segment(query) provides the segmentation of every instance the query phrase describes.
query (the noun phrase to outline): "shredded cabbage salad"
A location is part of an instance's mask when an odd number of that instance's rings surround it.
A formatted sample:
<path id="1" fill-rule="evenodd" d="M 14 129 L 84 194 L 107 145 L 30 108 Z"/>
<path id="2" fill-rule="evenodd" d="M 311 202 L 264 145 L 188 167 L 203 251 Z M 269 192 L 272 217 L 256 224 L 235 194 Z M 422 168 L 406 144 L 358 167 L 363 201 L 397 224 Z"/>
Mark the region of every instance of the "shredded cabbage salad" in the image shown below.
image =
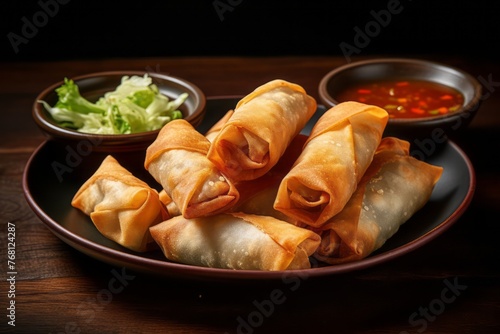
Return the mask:
<path id="1" fill-rule="evenodd" d="M 188 94 L 184 93 L 172 100 L 160 93 L 159 89 L 152 81 L 151 77 L 146 74 L 142 76 L 123 76 L 120 85 L 113 91 L 107 92 L 94 103 L 86 99 L 80 95 L 79 88 L 72 80 L 65 78 L 63 84 L 55 90 L 58 95 L 58 100 L 52 108 L 47 102 L 41 100 L 37 101 L 43 104 L 45 108 L 59 125 L 85 133 L 104 134 L 126 134 L 157 130 L 173 119 L 178 119 L 184 117 L 178 109 L 187 98 Z"/>

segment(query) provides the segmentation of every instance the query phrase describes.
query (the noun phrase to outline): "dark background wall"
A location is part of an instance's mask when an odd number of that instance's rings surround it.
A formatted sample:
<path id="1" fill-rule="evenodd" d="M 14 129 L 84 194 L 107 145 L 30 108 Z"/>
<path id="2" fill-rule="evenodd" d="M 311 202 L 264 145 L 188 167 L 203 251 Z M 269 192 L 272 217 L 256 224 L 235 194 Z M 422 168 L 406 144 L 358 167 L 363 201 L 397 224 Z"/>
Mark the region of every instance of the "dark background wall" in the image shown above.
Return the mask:
<path id="1" fill-rule="evenodd" d="M 498 56 L 494 52 L 500 41 L 500 11 L 495 1 L 473 0 L 451 1 L 398 0 L 375 1 L 275 1 L 253 0 L 160 1 L 142 0 L 131 1 L 59 0 L 31 0 L 17 1 L 7 0 L 3 4 L 1 25 L 2 29 L 1 50 L 2 60 L 52 60 L 109 57 L 142 57 L 220 55 L 266 56 L 277 55 L 313 55 L 427 54 L 431 53 L 467 55 L 476 58 Z"/>

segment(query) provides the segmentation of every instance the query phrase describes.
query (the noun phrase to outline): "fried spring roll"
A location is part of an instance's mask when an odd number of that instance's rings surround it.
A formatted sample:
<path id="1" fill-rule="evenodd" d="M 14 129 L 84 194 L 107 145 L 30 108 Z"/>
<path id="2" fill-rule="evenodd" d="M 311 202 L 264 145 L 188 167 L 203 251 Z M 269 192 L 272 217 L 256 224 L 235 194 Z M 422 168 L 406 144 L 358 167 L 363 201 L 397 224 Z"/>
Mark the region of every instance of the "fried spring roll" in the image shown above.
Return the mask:
<path id="1" fill-rule="evenodd" d="M 157 138 L 147 149 L 144 165 L 149 172 L 161 185 L 170 199 L 174 202 L 181 214 L 187 218 L 192 218 L 216 214 L 226 210 L 235 204 L 240 195 L 234 185 L 206 156 L 211 143 L 188 122 L 182 119 L 178 119 L 167 123 L 160 131 Z"/>
<path id="2" fill-rule="evenodd" d="M 306 269 L 311 267 L 309 257 L 314 253 L 320 242 L 320 236 L 312 231 L 292 225 L 269 216 L 263 216 L 240 213 L 222 213 L 215 216 L 191 219 L 187 219 L 181 216 L 174 217 L 155 226 L 150 229 L 152 236 L 162 250 L 167 259 L 175 262 L 206 267 L 228 269 L 259 270 L 271 271 L 297 269 Z"/>
<path id="3" fill-rule="evenodd" d="M 313 256 L 318 260 L 331 264 L 345 263 L 365 258 L 380 247 L 398 231 L 399 227 L 427 203 L 435 185 L 441 177 L 443 171 L 442 167 L 432 165 L 409 156 L 409 142 L 392 137 L 386 137 L 382 141 L 369 168 L 366 172 L 352 197 L 341 212 L 316 231 L 322 235 L 322 243 Z"/>
<path id="4" fill-rule="evenodd" d="M 269 82 L 259 87 L 238 102 L 232 115 L 222 127 L 213 141 L 207 156 L 214 164 L 234 181 L 249 180 L 255 179 L 263 175 L 276 164 L 292 140 L 302 129 L 316 111 L 317 104 L 314 98 L 308 95 L 302 87 L 296 84 L 277 79 Z"/>
<path id="5" fill-rule="evenodd" d="M 149 232 L 149 227 L 169 218 L 167 213 L 159 199 L 158 192 L 147 184 L 133 175 L 126 169 L 120 165 L 116 159 L 109 155 L 104 159 L 99 167 L 91 177 L 82 185 L 74 196 L 70 204 L 89 216 L 99 232 L 109 239 L 125 247 L 135 251 L 142 252 L 152 248 L 155 244 Z"/>
<path id="6" fill-rule="evenodd" d="M 328 110 L 322 115 L 313 128 L 309 137 L 305 144 L 301 153 L 290 170 L 281 182 L 274 205 L 275 209 L 308 225 L 315 227 L 319 227 L 340 211 L 348 201 L 355 190 L 359 181 L 371 162 L 375 151 L 379 144 L 389 116 L 386 111 L 378 107 L 355 102 L 344 102 Z"/>

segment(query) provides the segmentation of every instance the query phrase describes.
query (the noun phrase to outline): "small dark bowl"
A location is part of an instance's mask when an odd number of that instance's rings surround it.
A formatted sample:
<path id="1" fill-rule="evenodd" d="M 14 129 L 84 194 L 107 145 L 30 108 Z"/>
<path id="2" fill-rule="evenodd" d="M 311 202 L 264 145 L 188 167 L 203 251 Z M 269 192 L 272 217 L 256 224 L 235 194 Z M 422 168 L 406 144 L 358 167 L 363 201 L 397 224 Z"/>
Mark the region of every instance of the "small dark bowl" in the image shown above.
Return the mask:
<path id="1" fill-rule="evenodd" d="M 156 138 L 160 130 L 128 134 L 94 134 L 84 133 L 62 127 L 56 123 L 38 100 L 46 101 L 51 107 L 59 100 L 55 89 L 62 85 L 64 81 L 60 81 L 43 90 L 37 97 L 33 106 L 33 117 L 37 125 L 49 138 L 77 148 L 83 147 L 87 150 L 91 147 L 92 151 L 113 153 L 145 150 Z M 189 96 L 179 109 L 183 113 L 183 117 L 195 127 L 201 123 L 206 110 L 206 96 L 196 85 L 183 79 L 163 74 L 140 71 L 109 71 L 87 74 L 71 78 L 78 86 L 82 96 L 93 102 L 106 93 L 115 90 L 120 83 L 123 76 L 143 76 L 147 73 L 152 79 L 153 83 L 157 85 L 161 93 L 173 100 L 185 91 Z"/>
<path id="2" fill-rule="evenodd" d="M 355 62 L 336 68 L 325 75 L 319 83 L 319 94 L 321 102 L 328 108 L 345 101 L 338 100 L 338 94 L 353 85 L 389 80 L 418 80 L 429 81 L 448 86 L 457 90 L 464 96 L 464 103 L 458 111 L 450 114 L 407 119 L 390 118 L 383 136 L 393 136 L 410 141 L 431 141 L 436 144 L 445 142 L 447 138 L 455 136 L 469 124 L 475 115 L 481 103 L 482 88 L 478 81 L 470 75 L 461 70 L 446 65 L 424 60 L 397 58 L 389 58 Z"/>

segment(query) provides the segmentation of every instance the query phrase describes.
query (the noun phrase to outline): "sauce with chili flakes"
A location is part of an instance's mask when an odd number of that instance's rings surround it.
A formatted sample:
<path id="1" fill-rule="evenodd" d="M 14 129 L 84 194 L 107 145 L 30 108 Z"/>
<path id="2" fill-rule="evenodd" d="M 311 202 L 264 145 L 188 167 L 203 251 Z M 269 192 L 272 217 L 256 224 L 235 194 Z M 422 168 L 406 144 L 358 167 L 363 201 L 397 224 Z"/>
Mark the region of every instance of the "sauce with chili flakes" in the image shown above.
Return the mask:
<path id="1" fill-rule="evenodd" d="M 389 114 L 389 118 L 414 118 L 434 116 L 456 112 L 464 104 L 464 97 L 461 93 L 454 89 L 437 83 L 426 81 L 387 81 L 363 85 L 364 86 L 354 86 L 342 92 L 339 96 L 339 101 L 356 101 L 381 107 L 385 109 Z"/>

